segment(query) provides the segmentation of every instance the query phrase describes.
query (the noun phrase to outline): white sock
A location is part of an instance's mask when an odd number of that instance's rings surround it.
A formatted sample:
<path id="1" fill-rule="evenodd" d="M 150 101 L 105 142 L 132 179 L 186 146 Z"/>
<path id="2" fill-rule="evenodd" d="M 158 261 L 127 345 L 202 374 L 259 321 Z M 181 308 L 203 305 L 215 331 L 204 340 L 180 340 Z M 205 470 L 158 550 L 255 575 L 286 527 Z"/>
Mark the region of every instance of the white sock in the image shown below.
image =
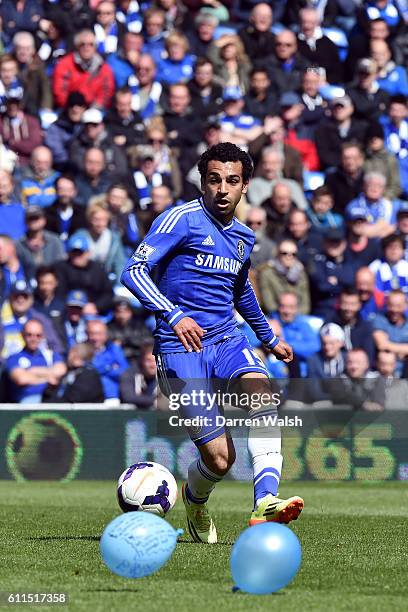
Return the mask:
<path id="1" fill-rule="evenodd" d="M 270 407 L 259 410 L 251 410 L 248 416 L 253 419 L 259 419 L 259 425 L 254 425 L 250 427 L 248 438 L 248 450 L 252 459 L 253 469 L 254 497 L 254 508 L 256 508 L 260 499 L 269 494 L 277 495 L 281 473 L 283 459 L 281 453 L 281 437 L 280 426 L 269 424 L 263 420 L 269 417 L 277 417 L 277 412 L 276 407 Z"/>
<path id="2" fill-rule="evenodd" d="M 215 487 L 216 484 L 221 481 L 223 477 L 218 475 L 213 472 L 206 466 L 201 458 L 191 463 L 188 469 L 188 477 L 186 491 L 186 495 L 189 500 L 194 503 L 205 503 L 208 499 L 210 494 Z"/>

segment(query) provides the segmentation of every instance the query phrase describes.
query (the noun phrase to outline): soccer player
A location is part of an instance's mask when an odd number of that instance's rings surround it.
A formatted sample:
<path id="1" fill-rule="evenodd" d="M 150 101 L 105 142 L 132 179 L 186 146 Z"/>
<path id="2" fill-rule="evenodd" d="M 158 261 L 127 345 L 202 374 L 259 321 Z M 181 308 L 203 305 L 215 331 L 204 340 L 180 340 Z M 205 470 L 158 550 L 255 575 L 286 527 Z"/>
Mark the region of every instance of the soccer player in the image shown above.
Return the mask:
<path id="1" fill-rule="evenodd" d="M 156 313 L 155 348 L 159 379 L 163 389 L 174 389 L 191 390 L 198 379 L 206 382 L 210 391 L 212 379 L 239 380 L 244 392 L 270 393 L 271 402 L 260 409 L 248 409 L 248 417 L 252 421 L 248 438 L 248 449 L 252 459 L 254 484 L 254 507 L 249 524 L 267 521 L 287 523 L 299 516 L 305 502 L 298 496 L 280 500 L 277 496 L 282 464 L 280 431 L 263 417 L 277 414 L 266 369 L 244 335 L 238 330 L 233 311 L 234 306 L 250 325 L 265 348 L 286 363 L 294 358 L 291 347 L 274 335 L 259 306 L 248 278 L 250 255 L 255 239 L 254 232 L 234 218 L 234 211 L 247 188 L 253 169 L 250 156 L 232 143 L 221 143 L 210 148 L 201 156 L 198 166 L 201 177 L 202 197 L 181 206 L 168 209 L 155 220 L 145 238 L 128 262 L 121 277 L 122 283 L 150 310 Z M 224 426 L 217 425 L 218 406 L 198 406 L 192 403 L 179 409 L 182 418 L 191 418 L 199 414 L 208 417 L 204 426 L 187 428 L 201 456 L 189 466 L 187 482 L 182 489 L 189 531 L 194 541 L 212 543 L 217 542 L 217 532 L 206 503 L 216 484 L 221 481 L 235 461 L 234 445 Z M 151 278 L 153 273 L 157 284 Z"/>

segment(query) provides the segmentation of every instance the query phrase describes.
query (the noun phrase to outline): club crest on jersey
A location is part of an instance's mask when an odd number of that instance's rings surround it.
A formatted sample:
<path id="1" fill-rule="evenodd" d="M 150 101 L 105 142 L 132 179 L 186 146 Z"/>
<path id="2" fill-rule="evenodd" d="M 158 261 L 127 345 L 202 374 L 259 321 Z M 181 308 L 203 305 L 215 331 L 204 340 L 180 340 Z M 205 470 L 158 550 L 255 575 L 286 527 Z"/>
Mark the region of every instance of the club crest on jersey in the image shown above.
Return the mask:
<path id="1" fill-rule="evenodd" d="M 244 259 L 245 253 L 245 245 L 243 241 L 244 240 L 239 240 L 237 244 L 237 249 L 238 255 L 240 259 Z"/>
<path id="2" fill-rule="evenodd" d="M 144 242 L 142 242 L 138 247 L 132 257 L 133 259 L 147 261 L 150 256 L 156 249 L 153 247 Z"/>

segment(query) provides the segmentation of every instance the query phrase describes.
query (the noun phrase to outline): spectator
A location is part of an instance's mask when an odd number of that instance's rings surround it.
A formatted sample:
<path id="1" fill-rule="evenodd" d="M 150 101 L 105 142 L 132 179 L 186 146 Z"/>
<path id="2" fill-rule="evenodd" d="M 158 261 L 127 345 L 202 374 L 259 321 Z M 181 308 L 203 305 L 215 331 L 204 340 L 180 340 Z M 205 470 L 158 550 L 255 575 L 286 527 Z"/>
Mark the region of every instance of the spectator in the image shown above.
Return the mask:
<path id="1" fill-rule="evenodd" d="M 408 113 L 407 98 L 403 96 L 393 96 L 390 101 L 390 105 L 388 113 L 383 119 L 385 135 L 386 149 L 396 156 L 399 163 L 401 187 L 404 194 L 408 197 Z"/>
<path id="2" fill-rule="evenodd" d="M 344 222 L 342 216 L 337 213 L 332 212 L 334 201 L 330 189 L 324 185 L 314 190 L 311 201 L 311 204 L 307 211 L 307 215 L 313 228 L 320 233 L 324 233 L 329 227 L 342 227 Z"/>
<path id="3" fill-rule="evenodd" d="M 325 185 L 330 189 L 333 194 L 334 200 L 334 211 L 343 215 L 347 204 L 361 193 L 363 186 L 363 174 L 364 157 L 359 144 L 352 142 L 342 144 L 341 151 L 341 158 L 340 167 L 332 173 L 328 173 L 325 180 Z"/>
<path id="4" fill-rule="evenodd" d="M 384 295 L 376 290 L 374 273 L 367 267 L 362 267 L 357 270 L 355 277 L 355 287 L 359 294 L 362 306 L 360 310 L 360 314 L 363 319 L 372 321 L 377 313 L 382 311 L 384 304 Z"/>
<path id="5" fill-rule="evenodd" d="M 335 19 L 338 15 L 339 3 L 334 0 L 329 0 L 326 2 L 317 2 L 312 5 L 315 7 L 319 15 L 319 19 L 324 27 L 332 27 L 335 23 Z M 285 9 L 282 20 L 286 24 L 295 24 L 298 22 L 300 10 L 311 5 L 305 0 L 289 0 L 285 5 Z M 340 8 L 345 5 L 340 3 Z"/>
<path id="6" fill-rule="evenodd" d="M 223 112 L 219 115 L 219 119 L 222 131 L 221 140 L 232 142 L 240 146 L 247 146 L 249 142 L 258 136 L 262 131 L 261 122 L 256 118 L 244 113 L 245 100 L 242 92 L 240 88 L 231 87 L 224 89 L 223 98 L 224 99 Z"/>
<path id="7" fill-rule="evenodd" d="M 214 42 L 214 34 L 219 22 L 218 18 L 213 14 L 199 11 L 196 16 L 194 22 L 194 29 L 189 30 L 187 34 L 190 50 L 192 54 L 199 58 L 204 58 L 208 57 Z"/>
<path id="8" fill-rule="evenodd" d="M 54 325 L 64 347 L 64 354 L 67 354 L 72 347 L 77 343 L 85 342 L 87 338 L 86 323 L 86 316 L 95 314 L 94 310 L 88 307 L 88 298 L 86 292 L 79 290 L 71 290 L 66 297 L 65 306 L 59 318 L 55 320 Z"/>
<path id="9" fill-rule="evenodd" d="M 16 243 L 17 254 L 25 267 L 34 270 L 43 265 L 50 265 L 65 258 L 65 252 L 63 244 L 58 236 L 45 229 L 46 225 L 45 211 L 41 206 L 36 205 L 27 207 L 25 216 L 26 222 L 26 235 Z"/>
<path id="10" fill-rule="evenodd" d="M 84 165 L 85 153 L 91 149 L 100 148 L 104 153 L 106 171 L 120 175 L 126 175 L 128 168 L 127 160 L 124 148 L 115 143 L 113 139 L 106 129 L 103 117 L 101 111 L 95 108 L 90 108 L 83 113 L 81 121 L 84 127 L 72 141 L 69 150 L 69 158 L 73 165 L 77 169 L 82 169 Z"/>
<path id="11" fill-rule="evenodd" d="M 25 215 L 23 205 L 14 198 L 14 184 L 12 176 L 8 171 L 0 169 L 0 234 L 4 234 L 7 235 L 14 240 L 19 239 L 25 232 Z"/>
<path id="12" fill-rule="evenodd" d="M 210 58 L 214 65 L 214 70 L 217 77 L 219 77 L 224 88 L 239 88 L 244 94 L 248 90 L 249 82 L 249 74 L 251 66 L 250 62 L 245 52 L 241 39 L 236 34 L 224 34 L 217 39 L 214 44 L 214 52 L 210 54 Z"/>
<path id="13" fill-rule="evenodd" d="M 408 291 L 408 262 L 405 258 L 405 246 L 403 237 L 397 234 L 393 234 L 388 236 L 381 241 L 383 256 L 372 262 L 369 267 L 375 276 L 375 284 L 378 291 L 386 295 L 392 290 L 400 289 L 406 294 Z"/>
<path id="14" fill-rule="evenodd" d="M 74 34 L 84 29 L 90 29 L 94 22 L 94 13 L 88 4 L 87 0 L 62 0 L 62 2 L 58 3 L 64 13 L 68 18 L 68 22 L 70 29 L 70 35 Z"/>
<path id="15" fill-rule="evenodd" d="M 337 378 L 343 373 L 345 368 L 344 333 L 342 329 L 334 323 L 329 323 L 322 326 L 320 333 L 321 347 L 320 351 L 309 357 L 307 361 L 308 374 L 307 385 L 307 392 L 310 402 L 331 401 L 333 392 L 338 386 Z"/>
<path id="16" fill-rule="evenodd" d="M 334 396 L 335 403 L 343 403 L 351 405 L 355 410 L 363 410 L 371 412 L 379 412 L 384 410 L 385 404 L 385 382 L 383 378 L 378 376 L 373 372 L 369 370 L 369 359 L 365 351 L 359 347 L 348 351 L 346 358 L 345 372 L 341 377 L 339 387 Z"/>
<path id="17" fill-rule="evenodd" d="M 24 281 L 28 283 L 32 280 L 33 270 L 26 267 L 24 265 L 20 260 L 17 255 L 15 243 L 8 235 L 2 234 L 0 237 L 0 301 L 1 304 L 9 295 L 11 287 L 18 281 Z"/>
<path id="18" fill-rule="evenodd" d="M 94 26 L 94 30 L 96 46 L 96 50 L 101 56 L 105 57 L 112 53 L 115 53 L 121 44 L 125 29 L 122 23 L 118 22 L 116 18 L 116 8 L 114 2 L 103 0 L 97 5 L 96 12 L 96 21 Z"/>
<path id="19" fill-rule="evenodd" d="M 354 107 L 351 98 L 346 95 L 332 99 L 330 106 L 330 115 L 317 127 L 315 137 L 317 149 L 322 169 L 335 168 L 341 165 L 343 148 L 341 147 L 347 142 L 352 142 L 361 143 L 365 141 L 367 129 L 367 123 L 354 118 Z M 326 180 L 329 180 L 329 174 Z"/>
<path id="20" fill-rule="evenodd" d="M 157 0 L 157 6 L 165 12 L 165 29 L 168 34 L 175 29 L 190 31 L 193 25 L 190 12 L 188 6 L 177 0 Z M 228 11 L 222 6 L 219 11 L 223 13 L 225 12 L 226 16 L 225 18 L 228 19 Z M 214 13 L 218 13 L 216 9 Z"/>
<path id="21" fill-rule="evenodd" d="M 273 54 L 274 48 L 274 35 L 271 31 L 273 17 L 272 8 L 266 2 L 262 2 L 255 5 L 251 12 L 248 25 L 239 30 L 239 35 L 245 49 L 247 55 L 253 63 L 260 61 Z"/>
<path id="22" fill-rule="evenodd" d="M 111 309 L 113 297 L 112 287 L 107 275 L 102 265 L 98 262 L 91 260 L 90 246 L 85 236 L 80 236 L 73 234 L 67 243 L 68 259 L 57 263 L 56 268 L 59 283 L 58 288 L 58 293 L 61 297 L 66 296 L 70 290 L 81 289 L 86 292 L 88 297 L 87 314 L 105 314 Z"/>
<path id="23" fill-rule="evenodd" d="M 207 58 L 200 56 L 195 64 L 193 77 L 188 84 L 191 100 L 191 104 L 192 108 L 197 115 L 206 118 L 216 115 L 222 111 L 223 97 L 223 91 L 222 86 L 214 81 L 214 70 L 212 62 Z"/>
<path id="24" fill-rule="evenodd" d="M 140 358 L 141 348 L 146 341 L 151 339 L 151 335 L 145 324 L 143 317 L 136 314 L 130 301 L 125 297 L 119 295 L 114 298 L 113 318 L 108 325 L 109 337 L 112 342 L 122 347 L 126 358 L 129 363 L 134 363 Z"/>
<path id="25" fill-rule="evenodd" d="M 364 175 L 363 190 L 359 197 L 351 201 L 346 208 L 346 215 L 350 215 L 357 209 L 364 210 L 369 223 L 365 230 L 367 237 L 380 238 L 387 236 L 394 232 L 396 228 L 396 218 L 398 207 L 398 202 L 394 200 L 389 200 L 384 197 L 386 182 L 386 178 L 381 174 L 372 172 Z"/>
<path id="26" fill-rule="evenodd" d="M 126 151 L 133 145 L 141 144 L 143 140 L 144 125 L 140 115 L 132 110 L 132 94 L 128 86 L 121 89 L 117 89 L 115 93 L 114 102 L 114 108 L 109 111 L 105 119 L 105 124 L 109 139 L 113 143 L 115 147 L 121 147 L 122 151 Z M 101 134 L 95 142 L 99 143 L 102 139 Z M 125 174 L 127 163 L 123 171 L 119 173 Z M 102 143 L 102 148 L 106 151 L 106 147 Z M 116 164 L 112 159 L 114 167 Z M 119 171 L 117 167 L 115 171 Z"/>
<path id="27" fill-rule="evenodd" d="M 4 145 L 18 156 L 18 162 L 21 167 L 28 165 L 32 151 L 42 143 L 41 129 L 40 124 L 37 118 L 27 114 L 22 110 L 21 103 L 21 99 L 15 98 L 8 98 L 6 102 L 6 110 L 0 117 L 0 136 Z"/>
<path id="28" fill-rule="evenodd" d="M 0 112 L 4 113 L 6 109 L 6 102 L 8 98 L 13 98 L 22 99 L 24 95 L 24 91 L 22 83 L 18 78 L 18 64 L 14 57 L 8 54 L 3 54 L 0 58 Z"/>
<path id="29" fill-rule="evenodd" d="M 126 32 L 123 38 L 123 46 L 115 53 L 111 53 L 108 55 L 107 62 L 111 68 L 114 75 L 116 88 L 117 90 L 127 86 L 128 80 L 134 73 L 137 68 L 141 56 L 141 52 L 143 45 L 143 37 L 140 33 L 132 32 Z"/>
<path id="30" fill-rule="evenodd" d="M 38 146 L 31 152 L 30 164 L 25 170 L 21 182 L 21 193 L 22 201 L 27 207 L 35 206 L 46 207 L 52 205 L 56 198 L 55 182 L 59 175 L 53 168 L 53 160 L 51 150 L 45 146 Z"/>
<path id="31" fill-rule="evenodd" d="M 329 318 L 336 304 L 338 296 L 344 289 L 352 286 L 354 282 L 355 267 L 353 263 L 346 262 L 345 257 L 346 242 L 344 231 L 339 228 L 332 228 L 326 231 L 323 241 L 323 252 L 316 254 L 310 263 L 309 275 L 311 288 L 312 306 L 312 310 L 313 314 L 321 317 L 325 320 Z"/>
<path id="32" fill-rule="evenodd" d="M 141 221 L 143 225 L 143 232 L 146 233 L 155 218 L 160 214 L 172 206 L 174 202 L 171 191 L 168 186 L 162 185 L 157 187 L 153 187 L 151 191 L 151 202 L 148 211 L 141 216 Z"/>
<path id="33" fill-rule="evenodd" d="M 156 172 L 160 173 L 164 177 L 164 181 L 170 183 L 175 198 L 180 198 L 183 186 L 181 173 L 177 157 L 173 150 L 169 147 L 167 130 L 161 117 L 156 117 L 151 120 L 146 128 L 145 134 L 145 138 L 152 151 L 154 159 Z"/>
<path id="34" fill-rule="evenodd" d="M 67 107 L 63 109 L 60 115 L 56 121 L 50 125 L 45 134 L 44 143 L 51 151 L 53 158 L 55 167 L 61 170 L 71 166 L 69 154 L 69 148 L 73 139 L 77 136 L 83 127 L 82 118 L 86 108 L 86 102 L 84 97 L 81 93 L 73 91 L 69 95 L 67 101 Z"/>
<path id="35" fill-rule="evenodd" d="M 396 354 L 388 351 L 380 351 L 377 356 L 377 373 L 383 380 L 385 384 L 385 409 L 406 409 L 406 405 L 408 390 L 408 381 L 399 379 L 396 375 Z M 402 378 L 406 380 L 406 361 L 405 363 Z"/>
<path id="36" fill-rule="evenodd" d="M 294 92 L 287 92 L 282 94 L 279 100 L 279 104 L 281 108 L 281 116 L 284 122 L 286 129 L 286 135 L 285 142 L 300 152 L 304 168 L 310 171 L 317 171 L 321 168 L 315 144 L 313 140 L 313 130 L 302 118 L 305 108 L 299 95 Z"/>
<path id="37" fill-rule="evenodd" d="M 249 185 L 247 197 L 251 204 L 255 206 L 260 206 L 266 199 L 270 197 L 274 188 L 278 183 L 287 187 L 290 193 L 290 197 L 299 209 L 307 209 L 307 202 L 303 192 L 300 188 L 298 183 L 292 179 L 284 178 L 284 160 L 282 152 L 273 146 L 268 146 L 262 150 L 260 166 L 257 170 L 256 175 L 252 180 Z"/>
<path id="38" fill-rule="evenodd" d="M 147 211 L 151 202 L 151 191 L 154 186 L 159 186 L 163 184 L 170 185 L 170 176 L 158 172 L 155 151 L 151 145 L 141 146 L 136 149 L 137 156 L 135 161 L 136 165 L 136 169 L 131 179 L 130 188 L 132 191 L 132 195 L 136 201 L 140 211 Z"/>
<path id="39" fill-rule="evenodd" d="M 13 42 L 14 56 L 18 63 L 18 78 L 22 85 L 24 93 L 23 100 L 23 107 L 26 113 L 35 116 L 42 110 L 51 109 L 53 106 L 53 99 L 49 80 L 46 73 L 43 63 L 36 53 L 34 36 L 30 32 L 24 31 L 20 31 L 13 36 Z"/>
<path id="40" fill-rule="evenodd" d="M 155 359 L 152 353 L 153 344 L 145 344 L 142 348 L 138 362 L 130 366 L 130 368 L 123 373 L 120 380 L 120 397 L 122 402 L 133 404 L 139 409 L 154 409 L 158 391 L 157 384 L 157 369 Z"/>
<path id="41" fill-rule="evenodd" d="M 274 239 L 282 233 L 287 225 L 290 212 L 296 208 L 291 196 L 290 188 L 287 184 L 277 181 L 272 189 L 270 198 L 265 199 L 260 205 L 266 210 L 267 216 L 267 233 L 270 238 Z"/>
<path id="42" fill-rule="evenodd" d="M 65 243 L 68 238 L 79 229 L 84 228 L 86 224 L 85 207 L 77 203 L 77 191 L 73 177 L 69 175 L 62 175 L 57 178 L 55 185 L 56 193 L 56 199 L 53 205 L 45 209 L 46 221 L 46 227 L 48 231 L 58 235 L 61 240 Z"/>
<path id="43" fill-rule="evenodd" d="M 4 0 L 2 8 L 2 19 L 4 32 L 9 40 L 13 37 L 15 33 L 23 30 L 35 33 L 38 28 L 38 25 L 44 14 L 42 4 L 39 0 L 23 0 L 21 4 L 17 4 L 11 0 Z"/>
<path id="44" fill-rule="evenodd" d="M 282 154 L 284 159 L 282 170 L 283 178 L 295 180 L 303 188 L 303 174 L 302 161 L 299 153 L 297 150 L 285 143 L 285 130 L 283 122 L 279 116 L 274 117 L 266 117 L 263 127 L 263 133 L 254 140 L 249 143 L 249 152 L 256 162 L 256 168 L 258 165 L 258 158 L 263 148 L 267 146 L 272 146 Z"/>
<path id="45" fill-rule="evenodd" d="M 255 68 L 250 73 L 249 80 L 250 84 L 248 92 L 245 96 L 245 105 L 244 109 L 246 113 L 262 121 L 265 119 L 266 115 L 277 114 L 279 110 L 278 100 L 276 95 L 271 86 L 271 82 L 266 68 Z"/>
<path id="46" fill-rule="evenodd" d="M 71 348 L 68 354 L 67 361 L 68 369 L 66 375 L 62 377 L 58 384 L 48 384 L 43 393 L 42 401 L 46 403 L 84 403 L 95 404 L 104 402 L 104 393 L 102 383 L 99 374 L 92 365 L 94 350 L 90 344 L 85 342 L 76 344 Z"/>
<path id="47" fill-rule="evenodd" d="M 381 255 L 381 249 L 378 239 L 367 237 L 367 233 L 368 219 L 366 209 L 356 207 L 346 214 L 347 228 L 347 246 L 345 254 L 345 259 L 359 267 L 367 266 Z"/>
<path id="48" fill-rule="evenodd" d="M 157 64 L 163 55 L 165 48 L 165 41 L 166 37 L 165 28 L 165 12 L 153 6 L 144 12 L 144 17 L 143 21 L 144 27 L 144 40 L 143 53 L 149 54 L 155 63 Z"/>
<path id="49" fill-rule="evenodd" d="M 397 213 L 397 233 L 403 238 L 404 242 L 405 259 L 408 261 L 408 202 L 401 202 L 400 207 Z"/>
<path id="50" fill-rule="evenodd" d="M 46 73 L 49 78 L 51 77 L 56 63 L 59 59 L 65 55 L 70 44 L 69 35 L 69 27 L 68 18 L 58 8 L 50 7 L 47 11 L 47 19 L 41 20 L 39 24 L 39 28 L 40 32 L 38 34 L 42 41 L 38 51 L 38 55 L 45 64 Z"/>
<path id="51" fill-rule="evenodd" d="M 298 249 L 298 257 L 305 267 L 307 267 L 313 257 L 321 251 L 322 238 L 320 233 L 313 228 L 307 216 L 305 211 L 298 210 L 295 208 L 290 211 L 286 228 L 283 234 L 284 238 L 289 238 L 295 241 Z"/>
<path id="52" fill-rule="evenodd" d="M 370 125 L 366 133 L 367 144 L 366 151 L 366 160 L 364 166 L 365 173 L 375 172 L 384 175 L 386 179 L 386 188 L 384 194 L 385 198 L 392 199 L 398 198 L 401 192 L 398 163 L 395 157 L 385 149 L 384 134 L 383 126 L 375 123 Z"/>
<path id="53" fill-rule="evenodd" d="M 377 64 L 373 59 L 367 58 L 363 58 L 357 63 L 356 72 L 356 81 L 348 90 L 348 94 L 352 100 L 355 110 L 355 118 L 370 121 L 378 121 L 381 115 L 385 113 L 389 104 L 389 97 L 388 93 L 380 88 L 376 80 L 377 72 Z"/>
<path id="54" fill-rule="evenodd" d="M 36 276 L 36 281 L 37 285 L 35 293 L 34 309 L 49 318 L 53 323 L 62 315 L 65 305 L 65 300 L 57 296 L 56 293 L 58 282 L 57 276 L 53 266 L 41 266 L 37 269 Z"/>
<path id="55" fill-rule="evenodd" d="M 251 254 L 251 264 L 254 269 L 261 264 L 265 263 L 275 255 L 276 246 L 274 242 L 268 238 L 266 234 L 267 218 L 265 209 L 253 206 L 249 208 L 246 220 L 246 225 L 255 233 L 255 242 Z"/>
<path id="56" fill-rule="evenodd" d="M 94 34 L 91 30 L 82 30 L 75 35 L 74 40 L 75 51 L 63 57 L 56 65 L 53 76 L 53 90 L 56 106 L 63 108 L 67 106 L 69 94 L 74 91 L 82 93 L 88 105 L 93 105 L 100 108 L 109 108 L 114 91 L 114 77 L 110 67 L 96 51 L 96 42 Z"/>
<path id="57" fill-rule="evenodd" d="M 40 403 L 42 399 L 42 394 L 48 383 L 57 385 L 66 372 L 66 367 L 60 355 L 52 350 L 44 350 L 42 345 L 44 340 L 44 331 L 42 323 L 35 319 L 30 319 L 25 324 L 22 332 L 24 343 L 23 349 L 7 358 L 6 369 L 11 382 L 11 401 L 25 404 Z"/>
<path id="58" fill-rule="evenodd" d="M 188 82 L 193 74 L 193 68 L 195 60 L 194 56 L 188 53 L 189 47 L 188 38 L 181 32 L 175 30 L 167 36 L 165 43 L 166 56 L 160 59 L 157 64 L 157 78 L 163 85 L 167 85 Z"/>
<path id="59" fill-rule="evenodd" d="M 370 21 L 380 19 L 384 20 L 390 30 L 390 34 L 393 38 L 403 27 L 403 18 L 397 4 L 394 0 L 369 0 L 359 7 L 357 14 L 357 22 L 361 29 L 366 32 L 369 26 Z"/>
<path id="60" fill-rule="evenodd" d="M 325 116 L 325 108 L 326 104 L 323 98 L 320 94 L 320 89 L 322 82 L 321 69 L 314 67 L 307 67 L 303 73 L 300 91 L 301 100 L 304 107 L 302 118 L 305 124 L 309 126 L 315 140 L 315 131 Z"/>
<path id="61" fill-rule="evenodd" d="M 396 354 L 397 358 L 396 370 L 397 374 L 401 374 L 403 367 L 403 360 L 408 354 L 408 322 L 406 317 L 407 303 L 406 295 L 399 289 L 391 291 L 386 298 L 385 314 L 378 314 L 373 321 L 373 334 L 375 343 L 378 351 L 389 351 Z"/>
<path id="62" fill-rule="evenodd" d="M 287 239 L 282 239 L 277 246 L 277 256 L 259 269 L 258 281 L 261 298 L 265 312 L 272 313 L 277 309 L 279 297 L 283 292 L 293 292 L 298 296 L 299 312 L 307 315 L 310 311 L 310 294 L 308 278 L 303 265 L 297 258 L 297 247 L 294 241 Z"/>
<path id="63" fill-rule="evenodd" d="M 339 297 L 338 309 L 331 314 L 329 321 L 333 322 L 340 326 L 344 332 L 344 346 L 347 351 L 358 348 L 363 349 L 368 357 L 370 364 L 374 366 L 375 348 L 373 337 L 373 329 L 371 323 L 363 319 L 360 314 L 362 303 L 358 291 L 352 287 L 348 289 L 343 289 Z"/>
<path id="64" fill-rule="evenodd" d="M 79 199 L 86 204 L 87 204 L 91 197 L 105 193 L 113 179 L 112 174 L 109 175 L 106 168 L 106 160 L 104 151 L 99 148 L 91 147 L 84 152 L 83 169 L 78 176 L 76 183 Z"/>
<path id="65" fill-rule="evenodd" d="M 121 347 L 113 343 L 108 340 L 108 333 L 106 324 L 101 319 L 92 319 L 87 321 L 87 328 L 88 340 L 94 350 L 94 356 L 92 362 L 93 366 L 99 374 L 103 385 L 105 402 L 111 405 L 115 405 L 119 404 L 119 382 L 122 374 L 129 366 Z"/>
<path id="66" fill-rule="evenodd" d="M 2 356 L 7 357 L 23 349 L 23 342 L 22 331 L 25 324 L 29 319 L 36 319 L 42 324 L 45 341 L 43 346 L 47 346 L 51 350 L 60 353 L 62 352 L 62 345 L 50 320 L 33 307 L 33 292 L 32 287 L 23 280 L 17 280 L 12 286 L 10 290 L 8 309 L 3 305 L 1 316 L 0 337 L 0 349 Z"/>
<path id="67" fill-rule="evenodd" d="M 151 56 L 147 54 L 142 54 L 137 65 L 135 74 L 129 77 L 127 84 L 131 91 L 132 95 L 132 107 L 133 111 L 138 112 L 144 121 L 151 119 L 158 112 L 159 102 L 163 89 L 161 83 L 156 79 L 157 71 L 156 64 Z"/>
<path id="68" fill-rule="evenodd" d="M 76 234 L 77 237 L 83 236 L 88 244 L 91 261 L 98 261 L 104 268 L 108 276 L 112 283 L 118 282 L 126 262 L 126 258 L 121 241 L 120 234 L 109 228 L 111 216 L 110 212 L 104 205 L 94 203 L 89 205 L 86 213 L 87 219 L 87 229 L 79 230 Z"/>
<path id="69" fill-rule="evenodd" d="M 139 241 L 139 223 L 133 210 L 134 206 L 132 201 L 129 197 L 127 189 L 123 184 L 117 183 L 110 186 L 106 194 L 91 199 L 90 205 L 99 205 L 109 211 L 110 215 L 110 229 L 120 236 L 122 245 L 128 249 L 134 251 Z"/>
<path id="70" fill-rule="evenodd" d="M 340 61 L 337 47 L 328 37 L 324 35 L 321 29 L 321 19 L 317 10 L 313 8 L 304 8 L 299 11 L 300 21 L 300 30 L 298 36 L 297 35 L 299 52 L 307 61 L 316 66 L 324 68 L 326 72 L 327 79 L 329 83 L 341 83 L 343 80 L 343 74 L 342 65 Z"/>
<path id="71" fill-rule="evenodd" d="M 320 348 L 320 342 L 318 333 L 312 328 L 308 321 L 308 318 L 299 313 L 299 303 L 297 294 L 289 291 L 280 294 L 278 301 L 278 310 L 274 317 L 279 323 L 286 341 L 291 345 L 300 362 L 306 364 L 306 360 L 312 355 L 318 352 Z"/>
<path id="72" fill-rule="evenodd" d="M 307 60 L 298 53 L 298 46 L 296 36 L 291 30 L 283 30 L 276 34 L 275 40 L 274 53 L 260 61 L 258 63 L 267 69 L 274 89 L 281 95 L 287 91 L 295 91 L 299 90 L 301 84 L 302 74 L 309 64 Z"/>
<path id="73" fill-rule="evenodd" d="M 168 110 L 163 111 L 163 119 L 168 135 L 168 144 L 173 151 L 178 152 L 177 158 L 183 175 L 187 173 L 194 164 L 196 160 L 195 148 L 200 139 L 202 131 L 202 122 L 201 118 L 197 118 L 193 112 L 190 105 L 191 101 L 188 87 L 184 84 L 178 84 L 169 86 Z"/>
<path id="74" fill-rule="evenodd" d="M 377 77 L 376 81 L 380 89 L 387 92 L 390 96 L 397 95 L 408 95 L 408 79 L 406 69 L 402 66 L 397 65 L 392 59 L 391 51 L 386 41 L 371 41 L 370 48 L 370 55 L 377 65 Z"/>

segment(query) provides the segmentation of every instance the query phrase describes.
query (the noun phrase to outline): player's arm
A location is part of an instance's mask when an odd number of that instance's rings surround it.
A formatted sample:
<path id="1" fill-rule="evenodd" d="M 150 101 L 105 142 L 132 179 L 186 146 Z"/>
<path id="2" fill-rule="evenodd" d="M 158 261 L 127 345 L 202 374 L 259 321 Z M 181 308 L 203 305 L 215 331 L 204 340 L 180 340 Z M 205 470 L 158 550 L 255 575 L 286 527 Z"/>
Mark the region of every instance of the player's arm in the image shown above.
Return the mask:
<path id="1" fill-rule="evenodd" d="M 260 341 L 270 351 L 279 359 L 287 363 L 293 360 L 293 352 L 291 347 L 286 343 L 278 338 L 273 332 L 265 316 L 260 307 L 252 286 L 248 278 L 248 272 L 250 264 L 249 259 L 244 265 L 239 273 L 234 292 L 234 304 L 236 309 L 251 327 Z"/>
<path id="2" fill-rule="evenodd" d="M 186 316 L 180 307 L 172 302 L 161 292 L 153 281 L 151 275 L 156 266 L 174 251 L 183 245 L 188 232 L 187 214 L 183 214 L 183 209 L 176 207 L 160 215 L 153 223 L 149 231 L 142 242 L 128 261 L 121 276 L 121 281 L 142 304 L 148 310 L 163 318 L 173 330 L 187 351 L 201 351 L 201 338 L 205 332 L 194 320 Z M 193 204 L 191 210 L 195 210 Z"/>

